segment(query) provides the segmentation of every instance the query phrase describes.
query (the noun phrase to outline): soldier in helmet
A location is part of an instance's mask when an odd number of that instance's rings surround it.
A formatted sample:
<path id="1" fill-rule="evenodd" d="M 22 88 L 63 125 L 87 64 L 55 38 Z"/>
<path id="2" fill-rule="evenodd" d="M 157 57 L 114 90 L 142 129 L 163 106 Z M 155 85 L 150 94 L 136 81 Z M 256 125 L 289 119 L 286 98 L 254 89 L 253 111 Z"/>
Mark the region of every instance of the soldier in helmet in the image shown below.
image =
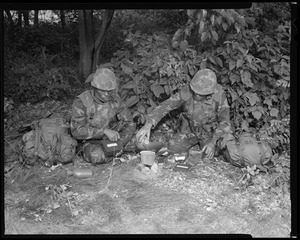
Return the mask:
<path id="1" fill-rule="evenodd" d="M 185 146 L 188 148 L 199 143 L 202 150 L 206 155 L 206 157 L 211 158 L 214 156 L 216 143 L 219 138 L 225 134 L 232 133 L 230 121 L 229 108 L 225 93 L 222 88 L 217 82 L 215 73 L 209 69 L 202 69 L 197 72 L 192 79 L 189 85 L 183 86 L 181 90 L 176 93 L 156 107 L 151 113 L 147 115 L 147 120 L 145 124 L 138 132 L 136 136 L 138 142 L 146 143 L 149 141 L 151 128 L 154 128 L 161 119 L 169 112 L 180 107 L 183 107 L 181 133 L 175 138 L 179 138 L 184 141 L 178 144 L 178 150 Z M 172 145 L 169 140 L 169 147 Z"/>
<path id="2" fill-rule="evenodd" d="M 71 128 L 71 132 L 74 138 L 78 140 L 87 140 L 83 146 L 83 154 L 85 160 L 94 164 L 105 163 L 106 161 L 103 150 L 102 149 L 99 140 L 107 139 L 111 141 L 117 141 L 123 146 L 129 142 L 133 135 L 136 129 L 136 126 L 129 110 L 121 100 L 117 92 L 117 79 L 114 73 L 107 68 L 100 68 L 96 70 L 91 82 L 92 89 L 84 91 L 75 100 L 72 107 Z"/>

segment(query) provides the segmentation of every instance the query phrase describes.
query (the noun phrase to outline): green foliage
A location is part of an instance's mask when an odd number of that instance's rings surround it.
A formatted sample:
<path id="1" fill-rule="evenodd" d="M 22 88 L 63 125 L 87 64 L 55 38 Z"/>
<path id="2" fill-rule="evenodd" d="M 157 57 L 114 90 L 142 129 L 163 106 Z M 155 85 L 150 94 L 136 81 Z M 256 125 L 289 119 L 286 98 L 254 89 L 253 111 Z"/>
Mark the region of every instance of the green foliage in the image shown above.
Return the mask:
<path id="1" fill-rule="evenodd" d="M 276 147 L 288 146 L 290 134 L 288 121 L 290 108 L 290 51 L 290 11 L 287 3 L 254 3 L 252 8 L 235 10 L 231 9 L 147 10 L 116 10 L 114 17 L 103 46 L 102 56 L 105 60 L 113 55 L 110 65 L 120 79 L 120 95 L 133 112 L 138 123 L 144 123 L 146 114 L 162 101 L 177 91 L 192 78 L 199 69 L 210 68 L 216 72 L 219 82 L 226 91 L 231 110 L 231 119 L 236 131 L 254 131 L 260 137 L 269 141 Z M 4 78 L 5 96 L 15 102 L 28 100 L 32 101 L 44 98 L 56 98 L 73 90 L 70 84 L 78 81 L 76 68 L 79 55 L 77 32 L 76 11 L 66 11 L 67 25 L 63 32 L 59 24 L 48 22 L 41 22 L 39 27 L 31 27 L 6 29 L 5 40 L 5 53 Z"/>
<path id="2" fill-rule="evenodd" d="M 275 154 L 272 159 L 273 166 L 271 169 L 272 176 L 272 180 L 270 184 L 270 187 L 281 187 L 283 191 L 288 192 L 290 188 L 290 158 L 282 155 L 283 156 L 279 156 L 278 154 Z"/>
<path id="3" fill-rule="evenodd" d="M 270 125 L 266 125 L 260 129 L 259 134 L 259 136 L 261 140 L 265 140 L 271 144 L 272 148 L 277 150 L 281 152 L 284 151 L 289 151 L 290 145 L 290 116 L 288 115 L 287 117 L 281 120 L 272 119 L 270 122 Z"/>
<path id="4" fill-rule="evenodd" d="M 178 48 L 178 51 L 185 51 L 187 44 L 187 38 L 192 39 L 193 28 L 197 30 L 193 33 L 198 36 L 199 46 L 195 45 L 199 52 L 198 54 L 203 58 L 199 68 L 210 68 L 216 72 L 220 83 L 225 89 L 227 94 L 231 109 L 231 118 L 237 131 L 251 131 L 258 132 L 261 138 L 271 140 L 274 147 L 285 145 L 289 143 L 287 139 L 290 135 L 289 128 L 284 125 L 285 133 L 284 137 L 279 135 L 283 133 L 278 131 L 260 131 L 269 128 L 271 120 L 286 118 L 290 110 L 289 100 L 290 96 L 289 92 L 290 80 L 290 59 L 289 55 L 290 31 L 290 22 L 283 22 L 279 25 L 268 35 L 262 33 L 256 29 L 248 28 L 249 18 L 242 17 L 237 11 L 231 10 L 188 10 L 186 14 L 190 17 L 185 27 L 178 30 L 174 35 L 172 41 L 174 48 Z"/>
<path id="5" fill-rule="evenodd" d="M 169 97 L 173 93 L 180 89 L 182 85 L 188 83 L 198 69 L 209 68 L 215 71 L 219 82 L 225 89 L 231 109 L 231 119 L 236 131 L 253 131 L 260 137 L 272 143 L 275 148 L 289 143 L 290 132 L 288 126 L 284 124 L 282 119 L 288 118 L 290 107 L 289 103 L 290 61 L 289 53 L 290 31 L 290 25 L 287 21 L 278 26 L 272 35 L 266 35 L 255 29 L 248 28 L 247 21 L 235 10 L 201 10 L 187 10 L 188 19 L 186 27 L 178 29 L 172 37 L 167 34 L 146 35 L 140 32 L 124 31 L 127 36 L 126 40 L 128 44 L 125 50 L 117 51 L 111 62 L 121 81 L 121 93 L 128 106 L 133 109 L 134 115 L 139 117 L 139 122 L 143 123 L 147 112 L 151 111 L 155 105 Z M 187 38 L 192 30 L 191 26 L 197 29 L 196 34 L 201 43 L 199 46 L 188 43 Z M 267 130 L 275 119 L 283 124 L 281 128 L 272 128 L 272 132 Z M 204 31 L 211 37 L 202 38 Z M 213 31 L 217 32 L 218 37 L 214 37 Z M 205 25 L 201 24 L 205 18 Z"/>
<path id="6" fill-rule="evenodd" d="M 54 23 L 40 22 L 38 27 L 32 26 L 20 27 L 16 26 L 6 29 L 4 51 L 4 82 L 5 96 L 13 99 L 15 103 L 28 102 L 36 102 L 46 98 L 55 99 L 61 99 L 63 95 L 65 97 L 73 92 L 73 86 L 79 82 L 78 75 L 76 68 L 77 65 L 76 58 L 79 54 L 78 42 L 76 32 L 69 25 L 63 32 L 60 25 Z"/>
<path id="7" fill-rule="evenodd" d="M 227 35 L 234 32 L 240 33 L 247 25 L 243 16 L 242 17 L 239 13 L 232 9 L 213 9 L 209 10 L 205 9 L 188 9 L 187 14 L 189 18 L 185 26 L 177 30 L 173 37 L 172 42 L 174 48 L 180 46 L 181 50 L 185 50 L 181 46 L 183 42 L 189 40 L 191 44 L 196 45 L 200 45 L 200 49 L 206 42 L 206 49 L 210 44 L 214 46 L 221 42 L 223 42 Z"/>
<path id="8" fill-rule="evenodd" d="M 79 54 L 77 34 L 71 26 L 63 30 L 62 30 L 60 25 L 53 23 L 40 23 L 39 27 L 31 26 L 22 27 L 22 28 L 16 26 L 12 29 L 7 30 L 6 37 L 5 46 L 9 48 L 12 51 L 20 52 L 19 51 L 25 52 L 32 56 L 40 53 L 40 48 L 43 47 L 47 49 L 47 53 L 60 55 L 62 57 L 66 55 L 73 57 Z"/>
<path id="9" fill-rule="evenodd" d="M 255 165 L 254 165 L 250 167 L 248 166 L 241 169 L 243 173 L 242 177 L 241 178 L 237 184 L 237 187 L 235 188 L 239 188 L 239 186 L 244 187 L 246 187 L 252 184 L 253 178 L 255 176 L 259 174 L 260 173 L 260 169 Z"/>
<path id="10" fill-rule="evenodd" d="M 253 26 L 254 27 L 263 32 L 269 35 L 270 34 L 281 24 L 285 21 L 290 21 L 291 19 L 290 9 L 289 2 L 259 2 L 255 3 L 252 3 L 252 7 L 248 10 L 249 9 L 244 9 L 240 12 L 242 12 L 248 16 L 248 22 L 252 24 Z"/>
<path id="11" fill-rule="evenodd" d="M 168 34 L 172 33 L 181 25 L 185 22 L 187 18 L 185 12 L 180 10 L 172 9 L 167 9 L 143 10 L 138 9 L 134 10 L 115 10 L 114 16 L 111 24 L 104 41 L 101 56 L 104 62 L 108 58 L 114 57 L 111 54 L 124 47 L 124 41 L 127 35 L 123 35 L 122 32 L 127 29 L 131 29 L 132 32 L 140 31 L 142 34 L 146 34 L 150 35 L 154 33 L 159 31 L 163 31 Z"/>
<path id="12" fill-rule="evenodd" d="M 4 87 L 6 97 L 13 99 L 15 103 L 28 102 L 37 102 L 46 98 L 53 99 L 61 99 L 62 97 L 72 93 L 73 88 L 70 84 L 74 85 L 74 82 L 77 78 L 77 70 L 71 67 L 56 67 L 57 61 L 61 61 L 57 55 L 50 55 L 45 53 L 45 49 L 41 48 L 41 54 L 32 57 L 23 52 L 20 52 L 18 57 L 5 62 L 4 70 L 5 70 L 4 78 L 5 82 Z"/>
<path id="13" fill-rule="evenodd" d="M 169 97 L 172 93 L 176 91 L 184 84 L 188 83 L 196 71 L 196 65 L 200 65 L 200 59 L 196 56 L 196 52 L 190 48 L 183 52 L 179 52 L 173 51 L 170 41 L 170 36 L 163 33 L 151 35 L 143 34 L 138 31 L 134 33 L 125 31 L 128 43 L 127 50 L 120 50 L 115 53 L 115 57 L 111 61 L 117 75 L 121 80 L 121 97 L 125 99 L 128 107 L 135 107 L 134 115 L 139 117 L 139 122 L 144 124 L 144 114 L 149 112 L 160 102 Z"/>

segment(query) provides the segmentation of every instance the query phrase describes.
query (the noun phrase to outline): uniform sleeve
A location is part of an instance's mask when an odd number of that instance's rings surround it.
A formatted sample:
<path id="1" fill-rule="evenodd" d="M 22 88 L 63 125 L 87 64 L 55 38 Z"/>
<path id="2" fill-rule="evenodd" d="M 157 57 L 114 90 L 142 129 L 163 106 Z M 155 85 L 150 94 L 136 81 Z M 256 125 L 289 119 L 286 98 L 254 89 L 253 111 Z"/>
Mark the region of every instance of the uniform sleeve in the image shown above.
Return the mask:
<path id="1" fill-rule="evenodd" d="M 121 121 L 119 132 L 120 132 L 120 140 L 122 141 L 123 145 L 127 144 L 130 141 L 136 130 L 136 125 L 133 120 L 133 117 L 131 113 L 124 103 L 123 104 L 122 102 L 117 115 L 118 120 Z"/>
<path id="2" fill-rule="evenodd" d="M 86 107 L 85 107 L 80 99 L 76 99 L 73 104 L 72 107 L 71 128 L 71 134 L 72 134 L 74 138 L 81 140 L 86 139 L 95 139 L 100 138 L 104 135 L 103 130 L 105 129 L 90 126 L 90 125 L 87 120 Z"/>
<path id="3" fill-rule="evenodd" d="M 218 105 L 219 105 L 217 110 L 218 124 L 218 125 L 214 133 L 212 141 L 215 143 L 219 138 L 225 134 L 230 133 L 232 134 L 232 128 L 230 120 L 230 110 L 226 96 L 224 91 L 223 91 L 220 97 Z"/>
<path id="4" fill-rule="evenodd" d="M 152 128 L 154 128 L 159 122 L 163 117 L 171 111 L 177 108 L 181 107 L 181 106 L 184 102 L 182 98 L 181 97 L 180 92 L 176 92 L 178 93 L 173 94 L 170 98 L 166 100 L 159 105 L 154 108 L 151 113 L 148 114 L 146 118 L 147 122 L 152 124 Z"/>

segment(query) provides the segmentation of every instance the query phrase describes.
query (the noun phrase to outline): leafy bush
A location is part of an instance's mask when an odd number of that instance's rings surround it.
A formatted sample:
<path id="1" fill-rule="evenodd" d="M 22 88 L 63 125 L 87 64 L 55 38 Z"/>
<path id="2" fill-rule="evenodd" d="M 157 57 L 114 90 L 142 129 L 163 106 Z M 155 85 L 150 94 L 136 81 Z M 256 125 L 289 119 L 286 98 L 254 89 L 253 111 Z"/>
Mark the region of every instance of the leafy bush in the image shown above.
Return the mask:
<path id="1" fill-rule="evenodd" d="M 109 29 L 105 38 L 101 52 L 102 57 L 103 61 L 114 56 L 111 54 L 124 47 L 124 41 L 127 36 L 122 34 L 123 30 L 129 29 L 133 32 L 140 31 L 141 34 L 152 34 L 159 31 L 163 31 L 168 34 L 174 33 L 178 27 L 182 25 L 187 19 L 185 12 L 180 10 L 172 9 L 164 10 L 166 9 L 146 10 L 115 10 L 114 16 Z"/>
<path id="2" fill-rule="evenodd" d="M 150 111 L 160 102 L 168 97 L 179 89 L 190 80 L 199 69 L 209 68 L 215 71 L 219 82 L 225 89 L 231 109 L 231 119 L 236 131 L 252 131 L 260 137 L 269 141 L 276 147 L 289 144 L 288 139 L 290 135 L 288 125 L 283 123 L 285 118 L 289 118 L 290 106 L 289 102 L 290 62 L 289 52 L 290 32 L 290 23 L 286 22 L 280 26 L 269 36 L 261 33 L 256 29 L 248 28 L 247 21 L 234 10 L 211 10 L 206 13 L 205 25 L 201 24 L 205 11 L 187 11 L 189 18 L 186 26 L 179 30 L 172 36 L 163 33 L 151 35 L 139 32 L 125 31 L 127 43 L 126 50 L 118 50 L 111 62 L 121 81 L 121 94 L 128 107 L 132 108 L 135 116 L 139 116 L 139 122 L 143 123 L 145 114 Z M 189 26 L 197 27 L 190 19 L 197 16 L 200 45 L 188 44 L 189 36 L 193 29 Z M 272 128 L 272 132 L 268 131 L 273 120 L 281 121 L 284 131 L 285 137 L 281 137 L 282 131 L 276 128 Z"/>
<path id="3" fill-rule="evenodd" d="M 26 26 L 22 28 L 15 26 L 11 29 L 7 29 L 5 36 L 4 55 L 4 82 L 5 96 L 13 99 L 15 103 L 26 102 L 33 102 L 42 100 L 45 98 L 58 99 L 72 93 L 73 90 L 71 86 L 75 85 L 79 82 L 77 70 L 77 62 L 75 57 L 79 55 L 78 41 L 75 31 L 67 26 L 63 33 L 60 26 L 55 23 L 40 22 L 39 27 L 31 26 Z"/>
<path id="4" fill-rule="evenodd" d="M 272 180 L 270 186 L 271 187 L 277 187 L 277 186 L 281 187 L 284 192 L 289 192 L 290 188 L 290 158 L 283 155 L 279 156 L 278 154 L 275 154 L 272 159 L 273 166 L 271 169 L 272 176 Z"/>
<path id="5" fill-rule="evenodd" d="M 60 99 L 65 96 L 72 93 L 74 82 L 79 81 L 77 76 L 78 76 L 77 70 L 71 67 L 56 67 L 57 61 L 60 62 L 59 56 L 46 54 L 43 50 L 40 56 L 37 55 L 32 57 L 26 53 L 20 52 L 18 57 L 12 60 L 5 62 L 4 68 L 5 72 L 4 77 L 5 85 L 4 83 L 5 96 L 14 100 L 15 103 L 26 102 L 37 102 L 46 98 L 55 99 Z"/>
<path id="6" fill-rule="evenodd" d="M 182 51 L 190 47 L 188 42 L 192 37 L 193 28 L 196 28 L 193 35 L 197 35 L 201 43 L 196 46 L 202 59 L 200 66 L 201 69 L 207 67 L 213 69 L 217 74 L 220 83 L 226 90 L 231 109 L 231 118 L 237 131 L 243 130 L 256 132 L 263 139 L 272 140 L 273 146 L 287 145 L 290 134 L 288 126 L 285 127 L 285 137 L 278 137 L 282 132 L 279 131 L 273 132 L 263 130 L 269 128 L 271 120 L 288 118 L 290 107 L 289 103 L 290 61 L 289 53 L 290 33 L 290 22 L 283 22 L 268 35 L 248 26 L 249 18 L 241 16 L 237 11 L 231 10 L 188 10 L 189 19 L 185 27 L 178 30 L 174 35 L 172 39 L 172 46 Z"/>
<path id="7" fill-rule="evenodd" d="M 198 61 L 193 50 L 180 53 L 173 51 L 170 40 L 170 36 L 163 33 L 151 35 L 143 34 L 138 31 L 133 33 L 129 30 L 127 38 L 128 43 L 127 50 L 120 50 L 115 53 L 115 57 L 111 60 L 111 64 L 115 70 L 116 74 L 121 80 L 121 97 L 125 100 L 128 107 L 135 107 L 134 116 L 139 116 L 139 122 L 144 124 L 144 114 L 151 111 L 157 104 L 170 96 L 170 94 L 176 91 L 184 84 L 188 83 L 191 77 L 190 72 L 194 75 L 196 68 L 192 62 Z"/>

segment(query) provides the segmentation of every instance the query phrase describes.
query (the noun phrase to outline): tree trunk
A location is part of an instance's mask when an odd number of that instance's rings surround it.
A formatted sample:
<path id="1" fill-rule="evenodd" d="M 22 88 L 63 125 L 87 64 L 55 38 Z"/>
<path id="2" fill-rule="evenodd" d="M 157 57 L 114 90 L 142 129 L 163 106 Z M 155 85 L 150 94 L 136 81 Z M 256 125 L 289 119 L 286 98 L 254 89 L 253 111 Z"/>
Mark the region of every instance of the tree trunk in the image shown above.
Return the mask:
<path id="1" fill-rule="evenodd" d="M 24 19 L 25 26 L 29 26 L 29 11 L 27 10 L 23 10 L 22 12 Z"/>
<path id="2" fill-rule="evenodd" d="M 5 10 L 6 14 L 7 14 L 10 26 L 12 28 L 14 24 L 12 17 L 12 16 L 9 10 Z"/>
<path id="3" fill-rule="evenodd" d="M 60 10 L 61 24 L 62 29 L 65 29 L 66 23 L 65 17 L 65 13 L 64 10 Z"/>
<path id="4" fill-rule="evenodd" d="M 34 10 L 34 26 L 36 26 L 37 28 L 38 24 L 38 18 L 39 10 Z"/>
<path id="5" fill-rule="evenodd" d="M 101 23 L 100 30 L 95 43 L 95 52 L 94 61 L 96 65 L 96 66 L 100 65 L 100 54 L 103 43 L 108 29 L 110 25 L 114 14 L 114 10 L 105 10 L 102 22 Z"/>
<path id="6" fill-rule="evenodd" d="M 96 68 L 100 63 L 100 53 L 103 42 L 108 29 L 112 20 L 113 15 L 115 10 L 105 10 L 103 18 L 101 24 L 99 33 L 95 41 L 94 33 L 93 16 L 93 10 L 79 10 L 79 33 L 80 55 L 80 71 L 84 78 L 89 76 Z"/>
<path id="7" fill-rule="evenodd" d="M 80 56 L 80 72 L 83 76 L 84 78 L 88 77 L 91 73 L 93 69 L 94 61 L 93 63 L 93 58 L 95 50 L 94 48 L 93 21 L 93 11 L 91 10 L 79 10 L 79 16 L 78 14 L 79 22 L 79 34 Z"/>
<path id="8" fill-rule="evenodd" d="M 18 20 L 17 25 L 20 27 L 22 27 L 22 13 L 20 9 L 18 12 Z"/>

